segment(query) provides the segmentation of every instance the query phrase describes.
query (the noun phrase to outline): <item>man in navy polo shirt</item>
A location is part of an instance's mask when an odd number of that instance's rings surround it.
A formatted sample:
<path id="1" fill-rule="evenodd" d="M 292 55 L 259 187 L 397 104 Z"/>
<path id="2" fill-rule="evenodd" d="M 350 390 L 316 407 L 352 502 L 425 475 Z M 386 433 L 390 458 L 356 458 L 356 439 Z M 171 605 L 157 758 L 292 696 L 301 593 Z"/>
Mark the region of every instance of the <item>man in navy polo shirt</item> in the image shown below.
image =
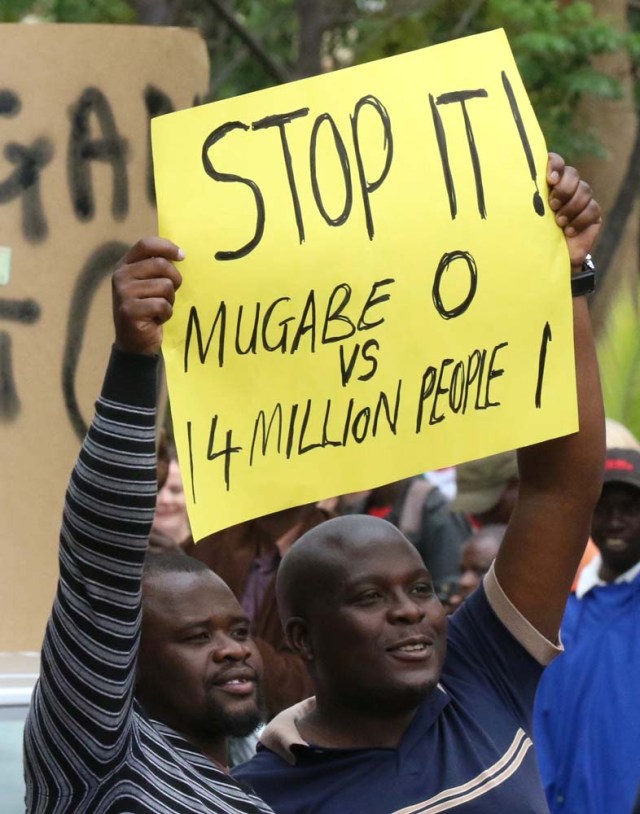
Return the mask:
<path id="1" fill-rule="evenodd" d="M 282 560 L 277 587 L 281 615 L 291 645 L 307 665 L 316 685 L 316 697 L 278 715 L 262 735 L 262 747 L 254 758 L 235 772 L 280 814 L 315 812 L 322 814 L 434 814 L 438 812 L 532 814 L 548 812 L 530 736 L 534 693 L 543 668 L 557 652 L 558 630 L 573 577 L 588 537 L 592 512 L 600 492 L 604 446 L 604 425 L 598 375 L 586 299 L 578 296 L 573 303 L 580 432 L 519 450 L 520 493 L 496 562 L 480 587 L 446 625 L 445 615 L 418 553 L 396 528 L 377 518 L 354 516 L 331 520 L 304 535 Z M 551 155 L 547 175 L 550 205 L 565 236 L 573 270 L 578 273 L 600 228 L 600 211 L 587 185 L 559 157 Z"/>

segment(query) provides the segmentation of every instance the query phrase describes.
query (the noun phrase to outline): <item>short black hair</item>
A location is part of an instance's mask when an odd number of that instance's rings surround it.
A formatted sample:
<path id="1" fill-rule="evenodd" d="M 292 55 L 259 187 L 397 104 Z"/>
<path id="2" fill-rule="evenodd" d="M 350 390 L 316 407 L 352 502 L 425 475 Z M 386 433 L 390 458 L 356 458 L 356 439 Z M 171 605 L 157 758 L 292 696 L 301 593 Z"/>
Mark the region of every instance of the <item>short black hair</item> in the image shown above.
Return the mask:
<path id="1" fill-rule="evenodd" d="M 211 569 L 201 561 L 189 556 L 182 552 L 169 550 L 161 551 L 147 549 L 144 561 L 143 570 L 143 579 L 166 573 L 196 573 L 211 572 Z"/>

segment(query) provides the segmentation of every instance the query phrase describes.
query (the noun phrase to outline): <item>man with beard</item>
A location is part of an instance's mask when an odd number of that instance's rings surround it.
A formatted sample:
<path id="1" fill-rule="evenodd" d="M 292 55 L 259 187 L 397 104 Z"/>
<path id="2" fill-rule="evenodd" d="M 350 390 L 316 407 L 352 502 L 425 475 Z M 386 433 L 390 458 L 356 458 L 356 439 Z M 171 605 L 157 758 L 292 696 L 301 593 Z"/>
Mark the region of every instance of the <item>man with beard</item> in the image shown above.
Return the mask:
<path id="1" fill-rule="evenodd" d="M 600 492 L 604 446 L 604 422 L 596 359 L 583 283 L 589 272 L 580 270 L 599 230 L 600 212 L 588 186 L 557 156 L 551 155 L 547 172 L 550 205 L 564 234 L 574 275 L 574 335 L 579 421 L 579 432 L 524 448 L 518 453 L 520 483 L 518 497 L 494 566 L 449 623 L 418 552 L 397 529 L 381 519 L 356 515 L 330 520 L 303 536 L 283 558 L 276 591 L 284 625 L 293 648 L 307 664 L 316 685 L 316 697 L 278 715 L 261 735 L 262 749 L 234 774 L 247 781 L 280 814 L 347 814 L 432 814 L 455 811 L 466 814 L 545 814 L 548 810 L 531 741 L 533 698 L 543 668 L 557 653 L 559 627 L 576 568 L 588 537 L 592 512 Z"/>
<path id="2" fill-rule="evenodd" d="M 156 374 L 163 322 L 170 316 L 180 274 L 172 264 L 183 256 L 171 242 L 155 238 L 139 242 L 127 253 L 112 278 L 116 337 L 95 416 L 68 485 L 60 541 L 60 579 L 43 646 L 41 676 L 35 689 L 25 731 L 26 808 L 30 814 L 114 814 L 118 812 L 165 814 L 223 811 L 231 814 L 269 812 L 269 808 L 225 771 L 227 735 L 248 735 L 260 720 L 257 695 L 262 663 L 249 631 L 249 620 L 227 586 L 204 565 L 179 553 L 146 554 L 157 493 L 155 434 Z"/>
<path id="3" fill-rule="evenodd" d="M 536 699 L 535 718 L 536 744 L 542 777 L 551 811 L 572 814 L 630 814 L 640 779 L 640 709 L 637 678 L 640 666 L 640 452 L 628 449 L 609 449 L 606 457 L 603 490 L 593 515 L 592 538 L 600 552 L 581 572 L 575 593 L 569 599 L 561 630 L 565 651 L 544 676 Z"/>

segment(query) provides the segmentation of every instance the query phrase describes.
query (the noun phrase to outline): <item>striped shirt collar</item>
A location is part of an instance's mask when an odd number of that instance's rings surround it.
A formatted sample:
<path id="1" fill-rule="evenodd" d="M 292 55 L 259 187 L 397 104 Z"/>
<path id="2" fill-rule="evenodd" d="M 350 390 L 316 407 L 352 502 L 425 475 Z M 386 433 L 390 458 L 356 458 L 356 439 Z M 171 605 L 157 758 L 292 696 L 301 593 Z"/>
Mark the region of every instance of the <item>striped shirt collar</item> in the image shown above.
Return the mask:
<path id="1" fill-rule="evenodd" d="M 190 764 L 198 767 L 202 770 L 220 772 L 227 775 L 229 774 L 229 768 L 216 760 L 206 755 L 190 743 L 190 741 L 183 735 L 168 725 L 154 718 L 147 718 L 148 723 L 161 735 L 170 743 L 171 747 L 185 759 Z"/>

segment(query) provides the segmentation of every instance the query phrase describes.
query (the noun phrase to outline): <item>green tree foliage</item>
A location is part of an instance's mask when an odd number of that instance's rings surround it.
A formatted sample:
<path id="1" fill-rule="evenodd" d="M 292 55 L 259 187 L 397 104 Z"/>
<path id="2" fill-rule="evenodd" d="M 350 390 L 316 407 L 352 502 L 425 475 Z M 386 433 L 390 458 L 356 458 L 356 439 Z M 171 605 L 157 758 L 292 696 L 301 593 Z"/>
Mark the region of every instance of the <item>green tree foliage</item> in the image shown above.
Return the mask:
<path id="1" fill-rule="evenodd" d="M 598 341 L 598 355 L 606 415 L 619 421 L 630 429 L 640 439 L 640 411 L 637 407 L 640 403 L 640 312 L 638 299 L 629 286 L 622 284 L 618 290 L 610 312 L 606 327 Z"/>
<path id="2" fill-rule="evenodd" d="M 18 22 L 28 16 L 32 18 L 48 22 L 110 23 L 131 23 L 136 22 L 136 14 L 131 4 L 125 0 L 67 0 L 0 0 L 0 22 Z"/>
<path id="3" fill-rule="evenodd" d="M 222 98 L 266 87 L 299 76 L 301 23 L 309 24 L 309 14 L 305 21 L 300 10 L 303 5 L 316 7 L 315 22 L 322 26 L 320 62 L 324 71 L 360 63 L 449 40 L 454 37 L 505 28 L 519 68 L 550 147 L 573 161 L 585 153 L 602 153 L 597 134 L 576 123 L 575 111 L 586 94 L 615 99 L 620 95 L 619 81 L 593 67 L 593 56 L 627 48 L 635 55 L 640 54 L 640 36 L 616 30 L 607 20 L 597 17 L 591 4 L 582 0 L 566 5 L 554 0 L 395 0 L 317 0 L 305 3 L 293 0 L 236 0 L 232 5 L 237 20 L 280 67 L 279 76 L 264 68 L 252 50 L 239 43 L 237 35 L 220 25 L 220 19 L 210 3 L 208 18 L 203 17 L 202 0 L 191 0 L 183 5 L 183 14 L 207 36 L 212 59 L 212 98 Z"/>
<path id="4" fill-rule="evenodd" d="M 506 30 L 520 70 L 550 147 L 574 162 L 581 154 L 602 152 L 597 136 L 576 122 L 575 110 L 586 94 L 615 99 L 621 91 L 617 80 L 593 68 L 593 56 L 626 48 L 636 55 L 640 54 L 640 35 L 616 30 L 607 20 L 597 17 L 591 4 L 583 0 L 566 4 L 555 0 L 268 0 L 156 0 L 166 11 L 170 24 L 198 27 L 207 41 L 211 55 L 212 77 L 210 98 L 223 98 L 268 87 L 304 75 L 303 62 L 308 62 L 308 28 L 319 28 L 317 63 L 323 71 L 361 63 L 462 36 L 502 27 Z M 25 14 L 35 14 L 46 20 L 121 23 L 139 21 L 140 2 L 127 0 L 1 0 L 4 21 L 21 19 Z"/>
<path id="5" fill-rule="evenodd" d="M 593 56 L 628 49 L 635 55 L 640 54 L 640 36 L 616 30 L 607 20 L 597 17 L 591 4 L 582 0 L 568 4 L 552 0 L 371 0 L 316 0 L 312 3 L 292 0 L 237 0 L 233 5 L 237 18 L 279 65 L 287 79 L 298 76 L 301 6 L 313 6 L 318 10 L 314 20 L 322 29 L 320 60 L 324 71 L 356 64 L 445 41 L 455 37 L 501 28 L 506 31 L 525 84 L 550 147 L 574 161 L 584 153 L 602 153 L 597 135 L 576 122 L 575 113 L 581 100 L 589 94 L 607 98 L 619 98 L 620 86 L 616 79 L 593 68 Z M 217 41 L 212 49 L 213 79 L 213 98 L 221 98 L 274 85 L 281 79 L 263 68 L 249 48 L 238 54 L 238 39 L 232 34 L 222 38 L 217 24 Z M 201 1 L 192 0 L 187 5 L 197 17 Z"/>
<path id="6" fill-rule="evenodd" d="M 27 15 L 33 12 L 34 3 L 33 0 L 3 0 L 0 3 L 0 22 L 8 23 L 19 22 Z"/>
<path id="7" fill-rule="evenodd" d="M 474 3 L 467 0 L 445 0 L 431 3 L 383 3 L 377 12 L 363 16 L 354 52 L 356 61 L 360 62 L 447 40 L 451 37 L 504 28 L 529 95 L 550 147 L 573 160 L 583 153 L 601 153 L 598 137 L 576 122 L 575 112 L 582 98 L 589 94 L 607 98 L 619 98 L 620 86 L 616 79 L 593 68 L 593 56 L 626 48 L 637 54 L 640 41 L 637 35 L 618 31 L 606 20 L 597 17 L 591 4 L 580 1 L 565 5 L 553 0 L 489 0 Z M 403 14 L 398 5 L 405 5 Z"/>
<path id="8" fill-rule="evenodd" d="M 573 161 L 582 154 L 602 152 L 596 133 L 576 124 L 575 112 L 581 100 L 588 94 L 614 99 L 621 93 L 618 81 L 593 67 L 593 56 L 625 48 L 640 56 L 640 35 L 616 30 L 607 20 L 597 17 L 591 4 L 582 0 L 567 4 L 552 0 L 268 0 L 161 0 L 170 11 L 171 24 L 197 26 L 207 41 L 211 57 L 211 98 L 223 98 L 261 89 L 301 75 L 300 66 L 305 56 L 299 43 L 308 41 L 300 26 L 320 26 L 318 63 L 324 71 L 356 64 L 495 28 L 505 28 L 525 84 L 550 146 Z M 137 22 L 136 0 L 2 0 L 3 20 L 18 20 L 28 13 L 63 22 Z M 230 26 L 223 12 L 236 23 Z M 247 34 L 246 40 L 239 36 L 239 30 Z"/>
<path id="9" fill-rule="evenodd" d="M 210 6 L 204 19 L 201 0 L 188 0 L 183 13 L 190 24 L 198 27 L 208 43 L 212 70 L 212 78 L 210 95 L 212 99 L 227 98 L 278 84 L 293 78 L 297 55 L 297 19 L 294 12 L 294 0 L 272 0 L 268 3 L 254 0 L 239 0 L 232 4 L 227 2 L 219 4 L 231 10 L 240 27 L 249 33 L 260 50 L 271 58 L 278 67 L 279 71 L 268 70 L 256 55 L 256 51 L 247 46 L 235 32 L 221 22 L 220 15 Z"/>
<path id="10" fill-rule="evenodd" d="M 497 16 L 504 15 L 504 26 L 508 33 L 517 62 L 543 130 L 552 149 L 572 158 L 584 152 L 600 153 L 601 149 L 596 134 L 587 131 L 575 115 L 578 104 L 584 96 L 590 94 L 606 98 L 619 98 L 620 86 L 616 79 L 595 69 L 592 61 L 594 55 L 614 52 L 624 47 L 636 51 L 638 42 L 636 36 L 617 31 L 605 20 L 595 17 L 592 6 L 586 2 L 575 2 L 561 8 L 547 0 L 530 0 L 526 3 L 518 3 L 513 0 L 494 0 Z"/>

